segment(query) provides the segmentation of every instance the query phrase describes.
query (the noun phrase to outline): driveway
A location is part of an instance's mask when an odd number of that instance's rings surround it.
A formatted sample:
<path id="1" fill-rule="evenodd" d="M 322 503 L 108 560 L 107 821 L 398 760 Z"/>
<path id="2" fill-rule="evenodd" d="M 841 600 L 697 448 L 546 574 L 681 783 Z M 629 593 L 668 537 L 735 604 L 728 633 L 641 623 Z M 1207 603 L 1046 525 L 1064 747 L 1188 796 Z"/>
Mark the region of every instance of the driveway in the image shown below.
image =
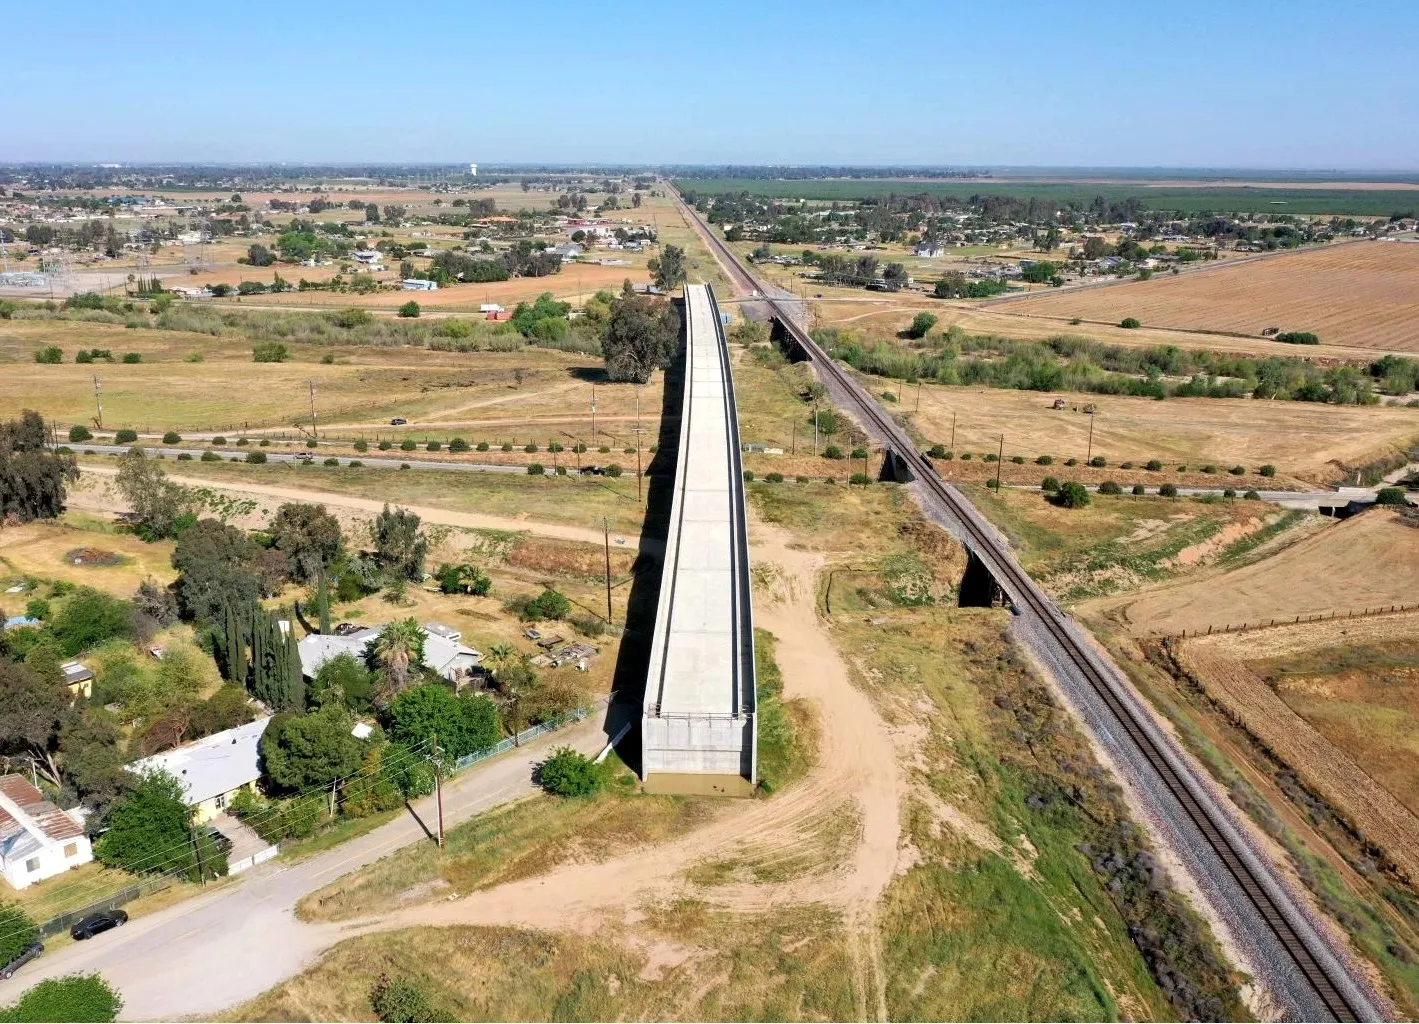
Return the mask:
<path id="1" fill-rule="evenodd" d="M 98 971 L 122 993 L 124 1020 L 169 1020 L 212 1014 L 254 996 L 300 972 L 350 931 L 347 924 L 306 924 L 295 919 L 294 908 L 303 897 L 337 878 L 412 844 L 430 841 L 419 821 L 408 813 L 380 828 L 294 865 L 278 860 L 257 867 L 208 896 L 197 897 L 87 941 L 70 945 L 23 968 L 0 992 L 5 1003 L 18 998 L 24 989 L 49 977 Z M 444 788 L 445 824 L 455 823 L 534 792 L 533 768 L 553 747 L 569 745 L 587 754 L 598 752 L 607 740 L 603 717 L 595 712 L 585 720 L 469 769 Z M 431 797 L 414 804 L 417 817 L 433 829 L 437 812 Z"/>

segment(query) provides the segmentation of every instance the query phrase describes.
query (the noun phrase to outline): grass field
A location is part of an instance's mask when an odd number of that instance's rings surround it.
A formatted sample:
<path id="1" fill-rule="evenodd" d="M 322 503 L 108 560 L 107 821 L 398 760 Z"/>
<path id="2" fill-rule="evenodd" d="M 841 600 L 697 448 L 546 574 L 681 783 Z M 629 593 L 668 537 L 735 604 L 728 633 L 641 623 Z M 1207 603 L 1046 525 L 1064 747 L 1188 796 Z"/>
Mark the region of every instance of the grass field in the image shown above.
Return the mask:
<path id="1" fill-rule="evenodd" d="M 1173 187 L 1142 184 L 1059 182 L 1039 182 L 867 179 L 796 180 L 701 178 L 674 180 L 677 189 L 705 194 L 749 194 L 774 198 L 797 198 L 826 201 L 848 201 L 892 195 L 931 195 L 953 197 L 965 202 L 973 195 L 1030 198 L 1087 206 L 1099 194 L 1112 203 L 1138 197 L 1147 209 L 1182 212 L 1186 214 L 1242 212 L 1376 216 L 1419 209 L 1419 189 L 1342 188 L 1226 186 Z"/>
<path id="2" fill-rule="evenodd" d="M 55 523 L 34 523 L 0 529 L 0 578 L 10 579 L 20 577 L 63 580 L 78 585 L 89 586 L 125 599 L 130 598 L 145 578 L 150 578 L 162 586 L 176 578 L 170 560 L 174 545 L 170 542 L 146 543 L 131 534 L 118 534 L 105 529 L 106 522 L 78 512 L 69 512 L 63 521 Z M 93 548 L 119 555 L 122 563 L 110 566 L 76 565 L 66 555 L 78 548 Z M 19 614 L 23 609 L 25 595 L 0 595 L 0 608 L 11 614 Z"/>
<path id="3" fill-rule="evenodd" d="M 1419 533 L 1390 511 L 1375 510 L 1336 524 L 1313 519 L 1314 527 L 1295 536 L 1303 538 L 1266 558 L 1228 571 L 1157 588 L 1132 597 L 1103 600 L 1089 608 L 1089 614 L 1105 614 L 1135 634 L 1192 632 L 1229 624 L 1256 623 L 1338 611 L 1342 616 L 1349 611 L 1415 601 L 1414 580 L 1419 578 Z"/>
<path id="4" fill-rule="evenodd" d="M 284 363 L 254 363 L 248 339 L 83 322 L 26 320 L 2 322 L 0 338 L 0 418 L 32 407 L 64 428 L 75 422 L 93 426 L 95 412 L 94 377 L 101 378 L 104 425 L 144 431 L 240 431 L 243 427 L 289 429 L 297 422 L 309 427 L 312 383 L 322 429 L 396 436 L 401 433 L 447 437 L 459 427 L 470 442 L 535 434 L 543 444 L 554 432 L 586 430 L 581 439 L 589 443 L 591 387 L 604 377 L 601 358 L 536 348 L 507 352 L 442 352 L 403 346 L 332 346 L 292 343 L 292 357 Z M 638 390 L 631 385 L 598 385 L 598 414 L 629 444 Z M 112 350 L 116 359 L 131 351 L 142 356 L 141 364 L 74 364 L 74 352 L 94 347 Z M 639 392 L 644 424 L 653 431 L 660 410 L 660 375 Z M 58 365 L 35 364 L 32 353 L 48 343 L 60 346 L 66 361 Z M 412 421 L 403 432 L 388 427 L 394 415 Z M 203 362 L 184 361 L 193 352 L 203 353 Z M 486 439 L 472 428 L 486 422 Z"/>
<path id="5" fill-rule="evenodd" d="M 1280 475 L 1306 480 L 1330 480 L 1343 475 L 1343 467 L 1359 466 L 1419 441 L 1419 408 L 1369 407 L 1242 399 L 1171 398 L 1164 401 L 1142 398 L 923 385 L 918 413 L 915 389 L 898 381 L 871 379 L 874 392 L 889 389 L 902 394 L 901 407 L 924 440 L 949 445 L 955 432 L 955 451 L 996 452 L 1003 433 L 1006 457 L 1050 455 L 1056 462 L 1051 471 L 1063 479 L 1063 461 L 1073 456 L 1083 464 L 1089 454 L 1104 456 L 1112 467 L 1129 460 L 1140 466 L 1155 457 L 1170 466 L 1216 464 L 1221 474 L 1237 463 L 1253 471 L 1263 464 L 1275 465 Z M 1065 410 L 1052 409 L 1054 397 L 1065 398 Z M 1073 411 L 1094 404 L 1094 416 Z M 1233 486 L 1231 477 L 1215 486 Z"/>
<path id="6" fill-rule="evenodd" d="M 1032 296 L 1003 304 L 1011 312 L 1113 324 L 1129 316 L 1149 326 L 1258 335 L 1267 328 L 1315 333 L 1326 343 L 1380 351 L 1419 351 L 1419 244 L 1364 242 L 1304 251 L 1176 276 L 1156 276 L 1151 280 Z"/>

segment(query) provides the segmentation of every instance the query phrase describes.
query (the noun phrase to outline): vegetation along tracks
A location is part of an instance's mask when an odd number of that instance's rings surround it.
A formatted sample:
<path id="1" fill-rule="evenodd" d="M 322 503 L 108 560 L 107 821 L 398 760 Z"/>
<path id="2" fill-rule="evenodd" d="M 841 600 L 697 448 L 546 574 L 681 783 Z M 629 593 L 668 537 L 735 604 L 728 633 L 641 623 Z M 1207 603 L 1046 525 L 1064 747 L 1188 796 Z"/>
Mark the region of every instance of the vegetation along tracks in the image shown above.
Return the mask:
<path id="1" fill-rule="evenodd" d="M 940 479 L 904 432 L 823 350 L 687 205 L 687 215 L 694 218 L 731 276 L 749 291 L 758 294 L 811 359 L 834 395 L 852 408 L 866 428 L 889 446 L 956 526 L 958 535 L 989 568 L 998 585 L 1010 596 L 1016 610 L 1038 623 L 1053 650 L 1065 660 L 1122 732 L 1122 738 L 1151 769 L 1155 780 L 1170 796 L 1195 835 L 1201 838 L 1213 861 L 1249 902 L 1253 920 L 1236 922 L 1242 927 L 1261 925 L 1290 963 L 1276 966 L 1279 979 L 1299 979 L 1305 991 L 1288 984 L 1295 1011 L 1307 1019 L 1318 1009 L 1341 1021 L 1379 1019 L 1381 1015 L 1360 986 L 1205 787 L 1187 768 L 1183 757 L 1111 671 L 1106 670 L 1068 624 L 1064 615 L 1017 564 L 1005 545 L 961 494 Z"/>

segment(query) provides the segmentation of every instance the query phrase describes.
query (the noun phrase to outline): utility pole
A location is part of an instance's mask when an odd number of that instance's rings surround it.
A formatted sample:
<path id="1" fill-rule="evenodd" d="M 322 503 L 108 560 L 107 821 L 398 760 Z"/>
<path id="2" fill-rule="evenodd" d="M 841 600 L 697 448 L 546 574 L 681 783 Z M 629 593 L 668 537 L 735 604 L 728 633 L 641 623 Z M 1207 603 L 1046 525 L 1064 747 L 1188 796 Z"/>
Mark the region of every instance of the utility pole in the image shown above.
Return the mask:
<path id="1" fill-rule="evenodd" d="M 101 379 L 96 375 L 94 375 L 94 388 L 97 411 L 96 424 L 100 430 L 103 426 L 101 396 Z"/>
<path id="2" fill-rule="evenodd" d="M 312 438 L 318 437 L 317 424 L 317 416 L 315 404 L 315 395 L 316 391 L 313 379 L 308 379 L 309 394 L 310 402 L 312 425 Z"/>
<path id="3" fill-rule="evenodd" d="M 951 439 L 949 447 L 954 453 L 955 447 L 956 427 L 957 413 L 953 411 L 952 416 Z"/>
<path id="4" fill-rule="evenodd" d="M 590 406 L 592 425 L 592 439 L 593 445 L 596 441 L 597 434 L 596 421 L 596 390 L 595 385 L 591 385 L 591 399 Z"/>
<path id="5" fill-rule="evenodd" d="M 796 455 L 796 420 L 791 420 L 791 455 Z"/>
<path id="6" fill-rule="evenodd" d="M 1000 439 L 1000 443 L 999 452 L 997 460 L 997 472 L 995 484 L 995 489 L 998 495 L 1001 482 L 1001 473 L 1003 462 L 1003 448 L 1004 436 L 1002 432 Z"/>
<path id="7" fill-rule="evenodd" d="M 1090 419 L 1088 441 L 1088 445 L 1086 457 L 1086 465 L 1091 461 L 1092 455 L 1092 437 L 1094 426 L 1094 414 L 1090 412 Z"/>
<path id="8" fill-rule="evenodd" d="M 917 385 L 915 406 L 914 409 L 914 413 L 919 413 L 922 385 L 922 381 L 918 378 Z"/>
<path id="9" fill-rule="evenodd" d="M 190 825 L 189 828 L 189 833 L 195 857 L 197 868 L 199 875 L 199 883 L 205 887 L 206 882 L 205 873 L 203 866 L 201 848 L 195 827 Z"/>
<path id="10" fill-rule="evenodd" d="M 603 516 L 603 529 L 605 556 L 605 570 L 607 610 L 607 620 L 609 625 L 613 621 L 612 606 L 611 567 L 609 553 L 609 524 L 607 518 Z"/>
<path id="11" fill-rule="evenodd" d="M 817 404 L 815 400 L 813 407 L 813 420 L 814 430 L 813 453 L 815 457 L 818 455 L 819 438 L 819 425 Z"/>
<path id="12" fill-rule="evenodd" d="M 437 818 L 437 844 L 441 850 L 444 845 L 444 825 L 442 795 L 442 773 L 443 763 L 439 752 L 438 735 L 436 730 L 432 736 L 433 748 L 433 753 L 427 757 L 435 765 Z"/>

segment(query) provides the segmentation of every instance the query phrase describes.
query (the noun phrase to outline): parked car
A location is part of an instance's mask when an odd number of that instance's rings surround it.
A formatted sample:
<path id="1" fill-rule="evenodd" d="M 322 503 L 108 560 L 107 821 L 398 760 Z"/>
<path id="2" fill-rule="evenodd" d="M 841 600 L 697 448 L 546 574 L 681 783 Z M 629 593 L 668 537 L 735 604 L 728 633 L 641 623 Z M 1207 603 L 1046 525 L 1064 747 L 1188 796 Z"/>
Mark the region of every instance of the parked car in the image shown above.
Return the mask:
<path id="1" fill-rule="evenodd" d="M 604 475 L 605 471 L 603 467 L 596 465 L 586 465 L 579 470 L 581 475 Z"/>
<path id="2" fill-rule="evenodd" d="M 76 940 L 85 940 L 114 928 L 120 927 L 128 921 L 128 914 L 122 910 L 110 910 L 97 912 L 87 915 L 74 924 L 71 930 L 71 937 Z"/>
<path id="3" fill-rule="evenodd" d="M 396 426 L 403 425 L 407 425 L 407 419 L 402 417 L 396 417 L 391 419 L 390 424 Z"/>
<path id="4" fill-rule="evenodd" d="M 314 455 L 308 452 L 300 452 L 295 455 L 295 460 L 303 462 L 309 462 L 314 461 Z"/>
<path id="5" fill-rule="evenodd" d="M 44 950 L 43 944 L 37 942 L 30 945 L 14 960 L 0 968 L 0 978 L 7 979 L 11 978 L 20 967 L 41 955 Z"/>

